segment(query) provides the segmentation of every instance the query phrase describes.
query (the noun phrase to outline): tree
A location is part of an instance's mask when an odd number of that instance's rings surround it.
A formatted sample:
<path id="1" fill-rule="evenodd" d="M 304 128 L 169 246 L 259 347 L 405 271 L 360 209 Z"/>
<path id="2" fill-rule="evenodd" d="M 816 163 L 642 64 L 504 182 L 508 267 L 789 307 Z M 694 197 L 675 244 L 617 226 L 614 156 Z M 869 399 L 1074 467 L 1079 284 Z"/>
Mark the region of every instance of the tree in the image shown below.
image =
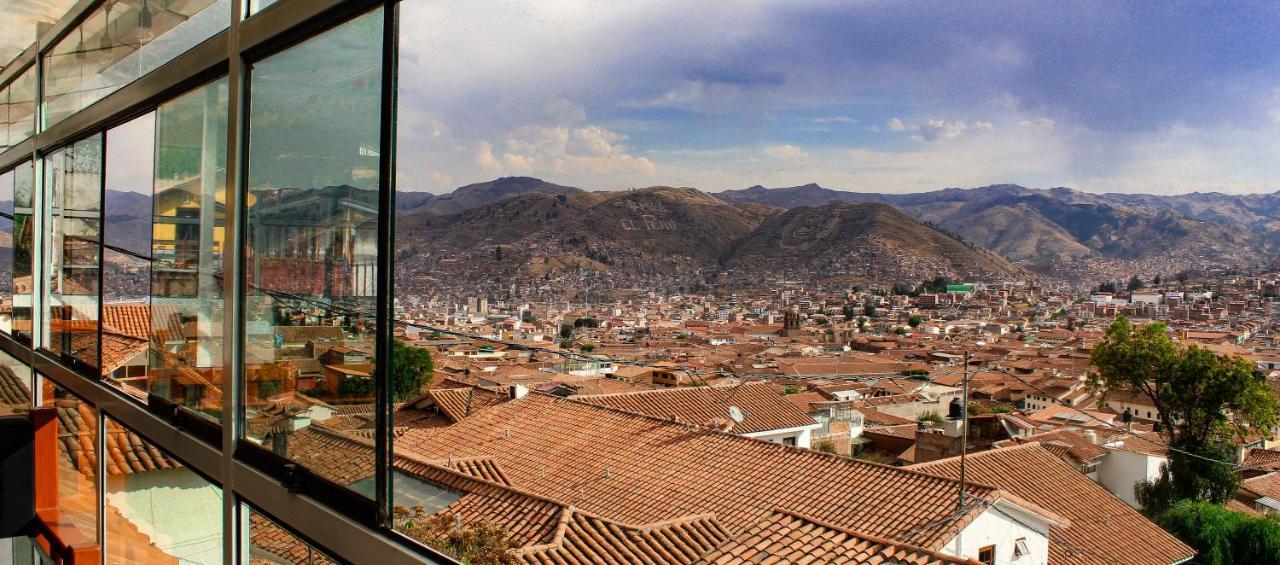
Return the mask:
<path id="1" fill-rule="evenodd" d="M 409 346 L 398 340 L 393 340 L 392 363 L 391 367 L 393 402 L 405 402 L 417 397 L 433 380 L 433 362 L 429 351 L 424 348 Z"/>
<path id="2" fill-rule="evenodd" d="M 1152 282 L 1153 286 L 1158 286 L 1162 284 L 1162 277 L 1159 273 L 1154 278 Z"/>
<path id="3" fill-rule="evenodd" d="M 502 262 L 503 258 L 503 250 L 501 246 L 496 246 L 494 249 L 494 258 L 495 262 Z"/>
<path id="4" fill-rule="evenodd" d="M 895 328 L 894 332 L 895 334 L 900 336 L 904 335 L 908 333 L 907 329 L 900 326 L 896 328 Z"/>
<path id="5" fill-rule="evenodd" d="M 1209 565 L 1225 565 L 1237 563 L 1270 564 L 1280 563 L 1280 520 L 1275 517 L 1254 517 L 1229 510 L 1222 506 L 1205 502 L 1181 501 L 1156 518 L 1155 522 L 1173 535 L 1189 545 L 1198 552 L 1194 562 Z"/>
<path id="6" fill-rule="evenodd" d="M 579 349 L 584 353 L 591 353 L 594 349 L 594 344 L 582 344 Z"/>
<path id="7" fill-rule="evenodd" d="M 854 307 L 850 304 L 845 304 L 842 309 L 842 313 L 846 321 L 852 320 L 855 316 L 855 312 Z"/>
<path id="8" fill-rule="evenodd" d="M 1133 275 L 1126 286 L 1126 290 L 1130 291 L 1134 291 L 1143 288 L 1144 284 L 1136 275 Z"/>
<path id="9" fill-rule="evenodd" d="M 866 302 L 863 309 L 865 316 L 870 317 L 874 317 L 876 312 L 876 305 L 872 302 Z"/>
<path id="10" fill-rule="evenodd" d="M 560 329 L 559 336 L 563 339 L 571 339 L 573 335 L 574 331 L 574 326 L 570 324 L 563 324 Z"/>
<path id="11" fill-rule="evenodd" d="M 939 425 L 943 424 L 943 419 L 939 413 L 931 411 L 929 411 L 922 414 L 918 417 L 918 422 L 930 422 Z"/>
<path id="12" fill-rule="evenodd" d="M 922 324 L 924 320 L 922 316 L 918 315 L 911 315 L 908 320 L 908 325 L 912 328 L 916 328 Z"/>
<path id="13" fill-rule="evenodd" d="M 521 313 L 521 321 L 525 323 L 532 323 L 536 321 L 535 317 L 531 311 L 526 310 Z"/>
<path id="14" fill-rule="evenodd" d="M 1172 448 L 1167 475 L 1144 487 L 1144 509 L 1151 515 L 1179 500 L 1186 499 L 1223 502 L 1234 493 L 1237 479 L 1229 472 L 1231 459 L 1220 446 L 1233 430 L 1248 427 L 1268 429 L 1277 422 L 1278 401 L 1262 376 L 1255 373 L 1252 363 L 1242 357 L 1220 355 L 1193 345 L 1184 347 L 1174 343 L 1161 322 L 1136 327 L 1126 317 L 1118 317 L 1092 352 L 1091 359 L 1093 367 L 1088 379 L 1090 388 L 1105 397 L 1110 392 L 1138 393 L 1146 396 L 1157 410 L 1160 425 Z"/>

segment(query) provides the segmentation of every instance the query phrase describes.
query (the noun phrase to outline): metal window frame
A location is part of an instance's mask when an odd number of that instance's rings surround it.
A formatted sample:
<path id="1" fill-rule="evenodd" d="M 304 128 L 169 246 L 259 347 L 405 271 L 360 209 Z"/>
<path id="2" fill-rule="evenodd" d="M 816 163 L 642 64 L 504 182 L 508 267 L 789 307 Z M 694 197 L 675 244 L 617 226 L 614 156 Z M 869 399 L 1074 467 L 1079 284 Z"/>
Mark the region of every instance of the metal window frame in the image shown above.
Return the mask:
<path id="1" fill-rule="evenodd" d="M 47 204 L 43 159 L 54 151 L 150 112 L 167 100 L 225 75 L 228 81 L 225 246 L 223 289 L 224 309 L 223 414 L 219 442 L 208 440 L 208 430 L 197 430 L 135 400 L 97 379 L 89 379 L 43 349 L 39 331 L 33 331 L 34 344 L 25 344 L 0 332 L 0 350 L 30 366 L 36 378 L 46 378 L 93 405 L 101 425 L 108 417 L 140 435 L 220 488 L 223 494 L 223 562 L 247 562 L 247 527 L 241 505 L 251 506 L 305 542 L 335 558 L 350 562 L 457 562 L 391 529 L 391 386 L 387 377 L 390 362 L 393 264 L 396 76 L 398 36 L 398 0 L 280 0 L 249 17 L 245 16 L 246 0 L 232 0 L 228 28 L 143 76 L 47 128 L 36 127 L 32 137 L 0 152 L 0 171 L 7 171 L 31 160 L 36 182 L 32 216 L 38 234 L 44 229 L 41 211 Z M 376 454 L 377 494 L 368 511 L 339 511 L 326 492 L 290 493 L 269 470 L 243 457 L 240 412 L 243 390 L 244 238 L 247 142 L 248 65 L 377 8 L 383 7 L 383 85 L 380 124 L 378 259 L 377 353 L 384 361 L 377 368 Z M 43 115 L 45 55 L 105 1 L 81 0 L 0 72 L 0 87 L 6 86 L 29 69 L 36 69 L 36 126 Z M 42 236 L 33 241 L 33 327 L 38 330 L 46 322 L 39 306 L 45 293 Z M 98 235 L 105 242 L 105 224 Z"/>

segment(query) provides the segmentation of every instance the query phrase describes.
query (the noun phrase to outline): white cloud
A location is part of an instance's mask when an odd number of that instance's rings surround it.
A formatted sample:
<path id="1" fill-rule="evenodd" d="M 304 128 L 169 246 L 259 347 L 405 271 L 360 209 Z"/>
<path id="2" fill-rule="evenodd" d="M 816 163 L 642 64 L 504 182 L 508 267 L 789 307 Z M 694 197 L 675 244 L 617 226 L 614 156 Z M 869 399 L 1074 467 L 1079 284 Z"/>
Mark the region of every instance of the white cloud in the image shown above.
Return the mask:
<path id="1" fill-rule="evenodd" d="M 803 149 L 789 144 L 780 145 L 766 146 L 763 150 L 765 155 L 774 159 L 798 162 L 807 160 L 810 156 Z"/>
<path id="2" fill-rule="evenodd" d="M 887 124 L 888 130 L 892 132 L 912 132 L 910 138 L 917 141 L 926 141 L 930 142 L 954 139 L 959 137 L 969 130 L 994 130 L 994 126 L 991 122 L 981 121 L 967 122 L 963 120 L 951 120 L 931 119 L 921 123 L 907 123 L 895 116 Z"/>
<path id="3" fill-rule="evenodd" d="M 1051 129 L 1055 127 L 1056 123 L 1053 119 L 1046 117 L 1018 121 L 1018 125 L 1024 127 L 1032 128 Z"/>

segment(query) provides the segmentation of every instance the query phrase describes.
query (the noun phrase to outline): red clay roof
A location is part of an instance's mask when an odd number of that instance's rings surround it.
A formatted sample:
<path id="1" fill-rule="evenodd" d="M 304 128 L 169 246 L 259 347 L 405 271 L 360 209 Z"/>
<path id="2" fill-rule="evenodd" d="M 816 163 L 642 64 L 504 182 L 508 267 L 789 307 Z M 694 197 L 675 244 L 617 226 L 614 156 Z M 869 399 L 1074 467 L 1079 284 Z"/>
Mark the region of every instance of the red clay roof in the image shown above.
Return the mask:
<path id="1" fill-rule="evenodd" d="M 1049 561 L 1053 563 L 1075 563 L 1089 565 L 1114 565 L 1119 562 L 1128 565 L 1167 565 L 1192 557 L 1195 551 L 1162 530 L 1102 487 L 1080 473 L 1037 443 L 1023 445 L 970 454 L 966 458 L 966 477 L 997 486 L 1068 519 L 1068 527 L 1051 526 Z M 958 477 L 960 466 L 958 456 L 912 466 L 916 470 L 948 477 Z"/>
<path id="2" fill-rule="evenodd" d="M 426 461 L 484 457 L 492 458 L 514 486 L 623 523 L 646 524 L 711 512 L 729 532 L 746 530 L 780 507 L 834 523 L 854 525 L 867 534 L 899 539 L 926 522 L 944 521 L 954 513 L 956 484 L 949 479 L 757 440 L 538 393 L 493 407 L 446 428 L 409 428 L 396 440 L 395 453 Z M 934 548 L 949 539 L 979 512 L 952 518 L 950 526 L 921 532 L 908 542 Z M 977 498 L 995 500 L 999 494 L 994 488 L 972 483 L 967 486 Z"/>
<path id="3" fill-rule="evenodd" d="M 807 411 L 802 411 L 766 383 L 747 383 L 736 387 L 684 387 L 606 395 L 576 396 L 581 401 L 660 418 L 677 418 L 684 423 L 703 425 L 716 421 L 729 422 L 729 407 L 736 406 L 746 414 L 743 422 L 732 426 L 733 433 L 749 433 L 816 425 Z"/>
<path id="4" fill-rule="evenodd" d="M 767 563 L 836 563 L 926 565 L 977 564 L 976 560 L 959 558 L 924 548 L 907 545 L 833 525 L 799 514 L 778 510 L 768 518 L 711 553 L 701 563 L 729 565 Z"/>

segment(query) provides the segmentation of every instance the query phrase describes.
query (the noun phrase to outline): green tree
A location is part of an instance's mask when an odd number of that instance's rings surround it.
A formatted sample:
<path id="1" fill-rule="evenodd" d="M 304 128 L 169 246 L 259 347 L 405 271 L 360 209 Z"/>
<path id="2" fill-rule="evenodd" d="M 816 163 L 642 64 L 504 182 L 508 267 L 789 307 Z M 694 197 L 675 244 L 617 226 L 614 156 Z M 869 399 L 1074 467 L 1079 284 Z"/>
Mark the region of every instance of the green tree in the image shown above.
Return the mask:
<path id="1" fill-rule="evenodd" d="M 867 302 L 864 306 L 863 310 L 865 316 L 870 317 L 874 317 L 876 312 L 876 305 L 872 302 Z"/>
<path id="2" fill-rule="evenodd" d="M 1132 291 L 1138 290 L 1144 287 L 1144 283 L 1134 274 L 1129 281 L 1125 290 Z"/>
<path id="3" fill-rule="evenodd" d="M 929 411 L 922 414 L 918 417 L 918 421 L 923 422 L 930 422 L 934 424 L 939 425 L 943 424 L 943 419 L 939 413 L 931 411 Z"/>
<path id="4" fill-rule="evenodd" d="M 1162 277 L 1159 273 L 1154 278 L 1152 282 L 1153 286 L 1158 286 L 1162 284 Z"/>
<path id="5" fill-rule="evenodd" d="M 911 315 L 908 320 L 908 325 L 913 328 L 920 326 L 924 320 L 922 316 L 918 315 Z"/>
<path id="6" fill-rule="evenodd" d="M 1168 465 L 1168 477 L 1162 476 L 1151 484 L 1141 486 L 1145 509 L 1151 516 L 1181 499 L 1206 500 L 1222 503 L 1234 493 L 1237 479 L 1226 462 L 1232 461 L 1219 445 L 1233 430 L 1248 427 L 1268 429 L 1277 422 L 1278 401 L 1263 377 L 1255 372 L 1252 363 L 1242 357 L 1220 355 L 1193 345 L 1184 347 L 1174 343 L 1161 322 L 1137 327 L 1123 316 L 1115 320 L 1091 355 L 1093 369 L 1089 376 L 1089 386 L 1105 398 L 1111 392 L 1137 393 L 1146 396 L 1157 410 L 1162 430 L 1173 450 Z"/>
<path id="7" fill-rule="evenodd" d="M 842 309 L 842 313 L 846 321 L 852 320 L 855 315 L 855 311 L 854 307 L 850 304 L 845 304 Z"/>
<path id="8" fill-rule="evenodd" d="M 413 399 L 422 393 L 422 389 L 429 385 L 433 379 L 433 362 L 429 351 L 424 348 L 409 346 L 396 339 L 393 343 L 391 372 L 392 376 L 394 402 L 403 402 Z"/>
<path id="9" fill-rule="evenodd" d="M 1156 518 L 1155 523 L 1198 551 L 1194 563 L 1209 565 L 1226 565 L 1239 563 L 1262 564 L 1280 564 L 1280 520 L 1275 517 L 1254 517 L 1229 510 L 1222 506 L 1206 502 L 1183 501 L 1176 504 Z"/>
<path id="10" fill-rule="evenodd" d="M 587 344 L 582 344 L 579 349 L 584 353 L 589 353 L 593 351 L 595 346 L 589 343 Z"/>
<path id="11" fill-rule="evenodd" d="M 574 331 L 574 326 L 570 324 L 563 324 L 560 329 L 559 335 L 563 339 L 571 339 L 573 335 Z"/>
<path id="12" fill-rule="evenodd" d="M 496 246 L 494 249 L 494 258 L 495 262 L 502 262 L 503 258 L 503 250 L 501 246 Z"/>

